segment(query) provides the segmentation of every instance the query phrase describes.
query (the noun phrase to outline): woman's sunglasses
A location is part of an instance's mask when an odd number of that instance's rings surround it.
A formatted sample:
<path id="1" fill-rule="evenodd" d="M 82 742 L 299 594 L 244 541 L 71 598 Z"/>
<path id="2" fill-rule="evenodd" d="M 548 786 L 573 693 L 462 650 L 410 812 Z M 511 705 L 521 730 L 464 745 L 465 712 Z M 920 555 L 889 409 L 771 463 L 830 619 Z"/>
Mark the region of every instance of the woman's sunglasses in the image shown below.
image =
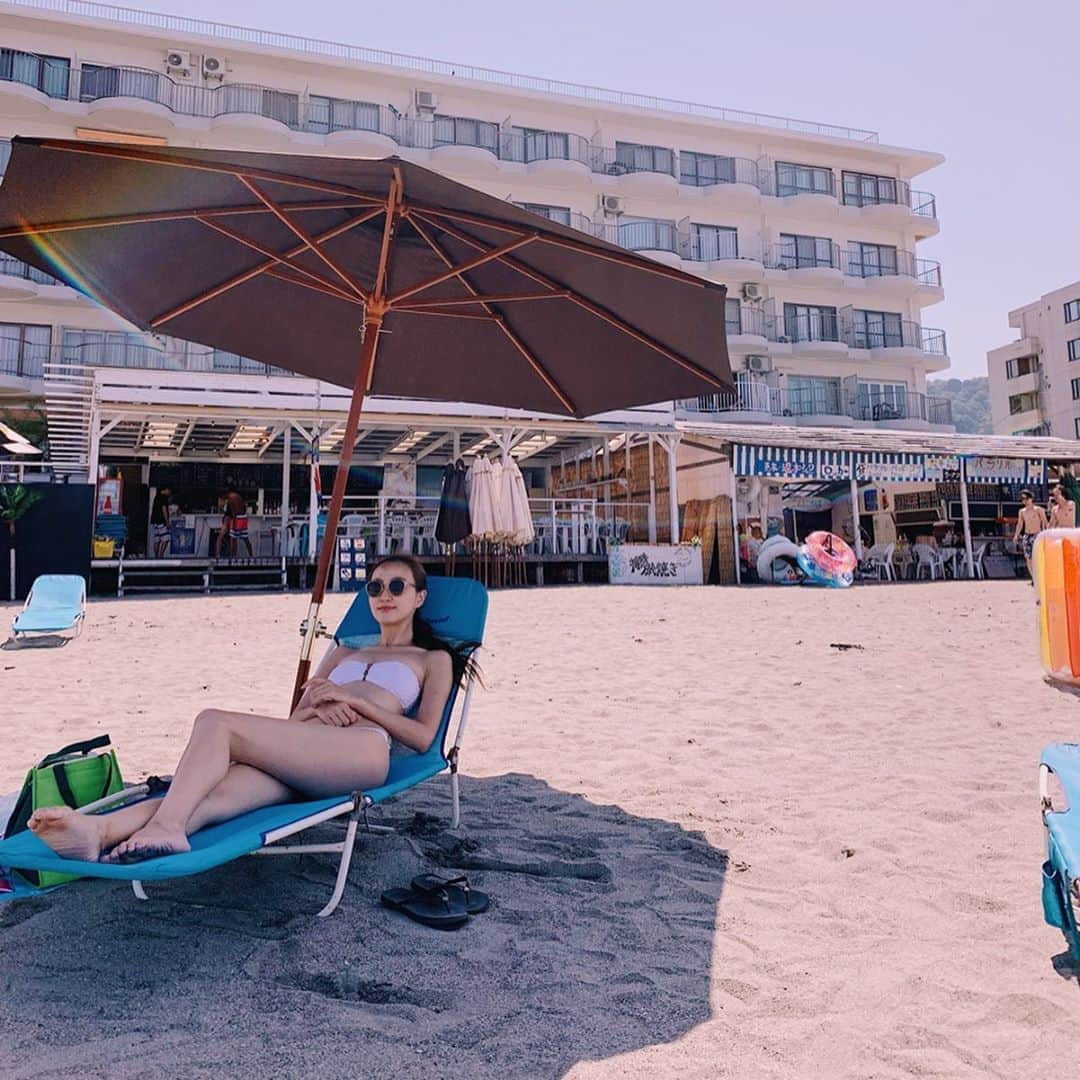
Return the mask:
<path id="1" fill-rule="evenodd" d="M 415 587 L 411 582 L 399 577 L 395 577 L 385 584 L 390 595 L 396 597 L 401 596 L 407 587 Z M 384 581 L 375 579 L 366 582 L 366 592 L 372 598 L 382 595 L 384 588 Z"/>

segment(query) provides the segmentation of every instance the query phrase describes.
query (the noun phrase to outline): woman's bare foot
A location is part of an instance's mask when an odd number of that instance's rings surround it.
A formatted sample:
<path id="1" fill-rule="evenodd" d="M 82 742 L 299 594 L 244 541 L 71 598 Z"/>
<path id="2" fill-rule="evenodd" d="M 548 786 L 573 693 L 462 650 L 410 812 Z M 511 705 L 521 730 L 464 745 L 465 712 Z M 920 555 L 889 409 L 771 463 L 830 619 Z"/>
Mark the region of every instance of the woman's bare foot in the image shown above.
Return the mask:
<path id="1" fill-rule="evenodd" d="M 50 807 L 36 810 L 28 820 L 28 828 L 61 858 L 76 859 L 84 861 L 97 861 L 101 852 L 102 836 L 99 822 L 89 815 L 81 814 L 66 807 Z"/>
<path id="2" fill-rule="evenodd" d="M 189 851 L 190 845 L 184 832 L 180 829 L 174 830 L 152 819 L 147 825 L 107 852 L 102 861 L 124 864 L 138 862 L 157 857 Z"/>

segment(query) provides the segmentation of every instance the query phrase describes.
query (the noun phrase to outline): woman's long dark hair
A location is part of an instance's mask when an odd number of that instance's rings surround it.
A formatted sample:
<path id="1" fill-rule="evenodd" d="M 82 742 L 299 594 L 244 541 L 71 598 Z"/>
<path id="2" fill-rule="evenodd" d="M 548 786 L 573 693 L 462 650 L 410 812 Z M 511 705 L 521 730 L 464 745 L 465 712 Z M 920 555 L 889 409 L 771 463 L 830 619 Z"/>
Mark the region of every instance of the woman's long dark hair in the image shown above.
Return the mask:
<path id="1" fill-rule="evenodd" d="M 474 656 L 475 651 L 481 643 L 474 641 L 449 641 L 438 636 L 430 624 L 422 615 L 422 606 L 414 613 L 412 626 L 413 642 L 416 646 L 428 650 L 444 651 L 450 656 L 455 685 L 459 684 L 465 677 L 474 678 L 483 685 L 482 674 Z M 411 554 L 395 554 L 384 557 L 371 567 L 371 571 L 390 564 L 397 564 L 409 569 L 418 592 L 427 589 L 427 574 L 420 560 Z"/>

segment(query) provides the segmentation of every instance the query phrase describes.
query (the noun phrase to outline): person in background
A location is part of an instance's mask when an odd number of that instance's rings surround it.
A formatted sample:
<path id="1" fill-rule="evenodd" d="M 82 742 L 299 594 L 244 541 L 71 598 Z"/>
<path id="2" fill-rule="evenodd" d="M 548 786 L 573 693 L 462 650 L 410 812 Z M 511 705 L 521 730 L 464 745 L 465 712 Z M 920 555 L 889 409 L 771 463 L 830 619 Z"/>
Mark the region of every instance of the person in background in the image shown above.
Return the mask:
<path id="1" fill-rule="evenodd" d="M 1014 543 L 1021 543 L 1029 575 L 1033 577 L 1031 560 L 1036 536 L 1048 527 L 1047 517 L 1042 508 L 1034 503 L 1033 493 L 1027 489 L 1020 491 L 1021 504 L 1013 539 Z"/>
<path id="2" fill-rule="evenodd" d="M 170 535 L 169 528 L 171 517 L 170 509 L 172 497 L 172 491 L 167 487 L 162 487 L 157 493 L 153 501 L 150 517 L 153 548 L 153 554 L 155 558 L 164 558 L 168 553 L 170 542 Z"/>
<path id="3" fill-rule="evenodd" d="M 1051 490 L 1050 513 L 1050 528 L 1076 528 L 1076 503 L 1068 499 L 1063 485 L 1058 483 Z"/>
<path id="4" fill-rule="evenodd" d="M 230 555 L 234 557 L 239 554 L 239 545 L 242 543 L 246 549 L 248 558 L 252 557 L 253 553 L 248 534 L 248 525 L 247 506 L 243 497 L 232 488 L 226 495 L 222 534 L 219 538 L 218 548 L 220 555 L 222 536 L 227 535 Z"/>

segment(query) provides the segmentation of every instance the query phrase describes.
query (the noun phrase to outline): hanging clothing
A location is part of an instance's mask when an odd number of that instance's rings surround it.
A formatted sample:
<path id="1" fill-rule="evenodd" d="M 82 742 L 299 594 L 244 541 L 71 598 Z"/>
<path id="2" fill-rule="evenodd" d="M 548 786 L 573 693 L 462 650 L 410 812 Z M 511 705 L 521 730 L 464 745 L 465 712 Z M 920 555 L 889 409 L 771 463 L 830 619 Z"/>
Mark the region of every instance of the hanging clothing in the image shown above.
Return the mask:
<path id="1" fill-rule="evenodd" d="M 443 471 L 442 488 L 435 531 L 436 541 L 445 544 L 454 544 L 460 542 L 469 536 L 472 531 L 466 483 L 467 474 L 463 460 L 446 464 Z"/>

